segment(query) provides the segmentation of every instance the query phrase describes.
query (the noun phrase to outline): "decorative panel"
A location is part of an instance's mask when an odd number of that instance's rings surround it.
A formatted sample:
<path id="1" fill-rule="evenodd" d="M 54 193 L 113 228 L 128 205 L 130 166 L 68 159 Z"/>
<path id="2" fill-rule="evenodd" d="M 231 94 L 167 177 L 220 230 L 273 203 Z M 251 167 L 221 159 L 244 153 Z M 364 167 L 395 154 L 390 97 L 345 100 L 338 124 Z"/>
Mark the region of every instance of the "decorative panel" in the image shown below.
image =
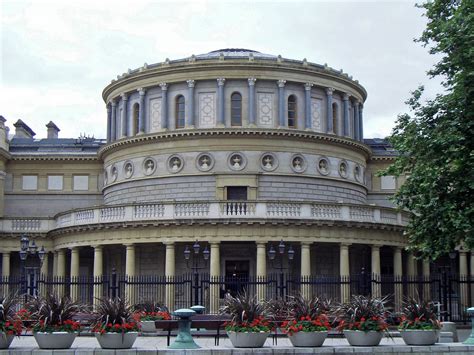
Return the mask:
<path id="1" fill-rule="evenodd" d="M 273 105 L 273 99 L 274 93 L 260 93 L 260 91 L 257 95 L 257 106 L 258 126 L 270 127 L 274 126 L 273 116 L 274 112 Z"/>
<path id="2" fill-rule="evenodd" d="M 321 132 L 323 131 L 321 119 L 322 117 L 322 100 L 317 98 L 311 98 L 311 113 L 312 125 L 312 129 L 317 132 Z"/>
<path id="3" fill-rule="evenodd" d="M 156 132 L 160 130 L 161 128 L 161 118 L 162 102 L 161 98 L 154 98 L 149 101 L 149 106 L 150 128 L 150 133 Z"/>
<path id="4" fill-rule="evenodd" d="M 212 128 L 216 126 L 216 95 L 213 91 L 209 93 L 199 93 L 199 128 Z"/>

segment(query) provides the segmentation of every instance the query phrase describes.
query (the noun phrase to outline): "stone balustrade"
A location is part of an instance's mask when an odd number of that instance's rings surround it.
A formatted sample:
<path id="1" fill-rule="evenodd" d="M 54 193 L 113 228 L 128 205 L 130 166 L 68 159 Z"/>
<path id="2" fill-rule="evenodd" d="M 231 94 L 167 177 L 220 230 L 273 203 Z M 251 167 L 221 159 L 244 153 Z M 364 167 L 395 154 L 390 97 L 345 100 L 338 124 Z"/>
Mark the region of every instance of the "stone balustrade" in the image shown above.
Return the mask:
<path id="1" fill-rule="evenodd" d="M 9 218 L 0 220 L 0 231 L 4 232 L 17 233 L 45 233 L 50 230 L 56 228 L 56 222 L 54 219 L 36 218 Z"/>

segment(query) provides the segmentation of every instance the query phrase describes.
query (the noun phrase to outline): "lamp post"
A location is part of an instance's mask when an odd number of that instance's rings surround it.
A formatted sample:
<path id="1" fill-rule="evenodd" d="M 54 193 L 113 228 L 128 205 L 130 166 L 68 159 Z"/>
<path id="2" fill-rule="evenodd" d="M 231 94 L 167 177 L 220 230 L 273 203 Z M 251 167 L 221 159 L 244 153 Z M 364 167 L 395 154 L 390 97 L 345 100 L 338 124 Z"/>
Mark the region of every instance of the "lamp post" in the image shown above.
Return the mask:
<path id="1" fill-rule="evenodd" d="M 280 296 L 283 297 L 284 289 L 285 288 L 284 283 L 284 277 L 283 270 L 290 270 L 290 267 L 284 267 L 283 264 L 286 247 L 282 239 L 278 246 L 278 252 L 271 243 L 268 253 L 268 257 L 272 264 L 272 268 L 280 270 L 279 271 Z M 293 260 L 295 253 L 291 245 L 288 249 L 287 256 L 290 265 Z M 275 260 L 277 262 L 275 265 Z M 278 254 L 278 259 L 277 257 Z"/>
<path id="2" fill-rule="evenodd" d="M 26 261 L 29 256 L 33 257 L 38 256 L 40 261 L 40 268 L 42 264 L 46 255 L 46 252 L 43 245 L 39 251 L 35 241 L 35 240 L 30 241 L 26 235 L 22 235 L 20 242 L 20 249 L 19 256 L 20 254 L 21 271 L 21 293 L 25 295 L 25 299 L 27 294 L 26 265 Z M 34 275 L 32 273 L 32 278 L 30 281 L 31 288 L 34 280 Z"/>
<path id="3" fill-rule="evenodd" d="M 207 245 L 202 252 L 202 259 L 204 262 L 202 266 L 200 255 L 201 251 L 201 247 L 197 240 L 196 240 L 191 249 L 187 244 L 184 251 L 184 256 L 186 263 L 187 269 L 191 268 L 193 273 L 194 285 L 194 304 L 197 305 L 199 304 L 199 275 L 198 270 L 207 268 L 207 264 L 210 256 L 210 252 Z M 191 266 L 189 265 L 191 261 Z"/>

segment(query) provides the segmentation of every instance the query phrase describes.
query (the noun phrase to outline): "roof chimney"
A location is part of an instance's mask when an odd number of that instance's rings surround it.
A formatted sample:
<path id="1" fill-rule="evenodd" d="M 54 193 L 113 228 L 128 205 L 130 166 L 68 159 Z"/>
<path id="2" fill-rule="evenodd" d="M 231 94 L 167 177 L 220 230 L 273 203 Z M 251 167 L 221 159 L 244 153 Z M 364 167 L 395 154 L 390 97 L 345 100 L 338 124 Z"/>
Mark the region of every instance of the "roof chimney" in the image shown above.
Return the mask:
<path id="1" fill-rule="evenodd" d="M 36 134 L 33 130 L 20 119 L 15 123 L 14 122 L 14 127 L 16 128 L 14 137 L 12 138 L 28 138 L 32 139 Z"/>
<path id="2" fill-rule="evenodd" d="M 51 120 L 46 126 L 47 128 L 47 138 L 50 139 L 58 139 L 58 134 L 60 130 Z"/>

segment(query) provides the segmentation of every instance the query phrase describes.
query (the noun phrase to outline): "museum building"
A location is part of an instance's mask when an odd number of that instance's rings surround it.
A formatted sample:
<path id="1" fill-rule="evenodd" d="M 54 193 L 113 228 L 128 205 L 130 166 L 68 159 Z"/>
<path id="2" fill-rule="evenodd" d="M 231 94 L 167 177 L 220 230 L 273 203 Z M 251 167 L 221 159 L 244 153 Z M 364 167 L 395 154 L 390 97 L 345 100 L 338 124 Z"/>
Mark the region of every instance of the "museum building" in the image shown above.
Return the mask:
<path id="1" fill-rule="evenodd" d="M 405 178 L 380 177 L 375 174 L 390 164 L 396 154 L 385 140 L 363 138 L 363 105 L 368 93 L 359 82 L 341 70 L 303 60 L 295 60 L 244 49 L 222 49 L 205 54 L 143 66 L 118 76 L 102 91 L 106 106 L 107 140 L 84 137 L 75 139 L 59 138 L 59 129 L 52 121 L 47 124 L 47 138 L 38 140 L 25 122 L 17 120 L 10 138 L 2 116 L 0 124 L 0 248 L 3 276 L 20 274 L 20 236 L 25 235 L 47 251 L 40 272 L 52 276 L 101 276 L 114 270 L 121 275 L 180 275 L 190 270 L 186 259 L 196 241 L 209 258 L 201 267 L 212 276 L 264 276 L 282 269 L 301 276 L 354 274 L 363 271 L 376 275 L 430 275 L 430 263 L 418 261 L 403 249 L 408 244 L 403 232 L 410 213 L 396 210 L 389 199 Z M 456 266 L 461 274 L 468 274 L 468 252 L 459 251 Z M 277 251 L 282 240 L 285 248 L 278 266 L 269 257 L 271 250 Z M 28 272 L 39 273 L 31 266 Z M 167 296 L 167 303 L 175 296 Z"/>

